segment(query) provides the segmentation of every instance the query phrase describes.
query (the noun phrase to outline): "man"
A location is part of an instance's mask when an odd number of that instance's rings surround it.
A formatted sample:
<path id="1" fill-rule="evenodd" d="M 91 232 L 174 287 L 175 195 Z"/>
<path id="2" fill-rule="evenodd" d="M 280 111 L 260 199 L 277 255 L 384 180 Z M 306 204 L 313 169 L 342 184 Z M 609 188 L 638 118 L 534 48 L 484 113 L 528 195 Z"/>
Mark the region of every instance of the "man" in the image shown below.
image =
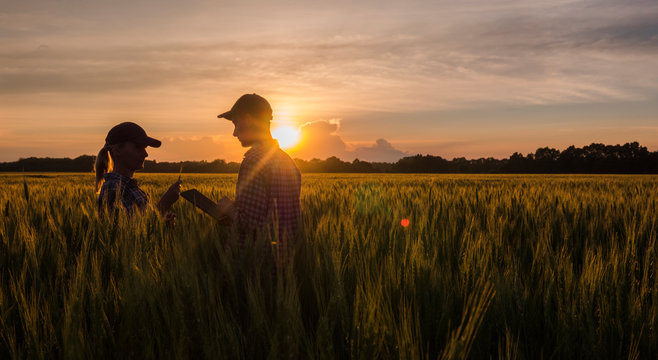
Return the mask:
<path id="1" fill-rule="evenodd" d="M 270 124 L 272 117 L 272 109 L 267 100 L 256 94 L 246 94 L 239 98 L 230 110 L 217 116 L 232 121 L 235 127 L 233 136 L 237 137 L 243 147 L 252 147 L 245 153 L 239 172 L 236 187 L 236 197 L 235 202 L 225 197 L 219 201 L 218 207 L 237 224 L 242 234 L 252 234 L 260 230 L 277 230 L 274 235 L 276 241 L 275 254 L 278 260 L 288 260 L 293 246 L 291 242 L 299 230 L 300 214 L 300 198 L 301 177 L 299 169 L 289 155 L 279 148 L 278 142 L 271 137 Z"/>

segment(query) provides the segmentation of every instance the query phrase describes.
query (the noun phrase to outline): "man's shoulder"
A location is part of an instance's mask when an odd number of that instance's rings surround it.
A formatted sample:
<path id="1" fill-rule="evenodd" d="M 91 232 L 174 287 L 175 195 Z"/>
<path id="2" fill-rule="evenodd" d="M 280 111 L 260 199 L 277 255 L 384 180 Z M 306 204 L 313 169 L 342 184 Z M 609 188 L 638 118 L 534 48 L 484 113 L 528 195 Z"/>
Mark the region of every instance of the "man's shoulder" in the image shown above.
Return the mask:
<path id="1" fill-rule="evenodd" d="M 286 183 L 299 185 L 301 181 L 301 172 L 292 158 L 284 151 L 279 148 L 270 165 L 269 171 L 270 177 L 277 179 L 277 183 Z"/>
<path id="2" fill-rule="evenodd" d="M 279 148 L 277 150 L 275 158 L 276 158 L 277 162 L 276 161 L 277 166 L 288 169 L 293 169 L 298 171 L 298 168 L 295 162 L 290 156 L 288 153 L 283 150 Z"/>

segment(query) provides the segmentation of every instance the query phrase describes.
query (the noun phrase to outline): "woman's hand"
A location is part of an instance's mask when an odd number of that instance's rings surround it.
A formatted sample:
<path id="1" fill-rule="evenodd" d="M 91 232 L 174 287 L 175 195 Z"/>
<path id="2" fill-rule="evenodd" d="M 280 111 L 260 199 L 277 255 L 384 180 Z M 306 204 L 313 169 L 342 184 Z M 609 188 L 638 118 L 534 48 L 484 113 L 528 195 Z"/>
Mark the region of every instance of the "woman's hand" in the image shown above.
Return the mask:
<path id="1" fill-rule="evenodd" d="M 167 213 L 164 220 L 165 222 L 166 227 L 171 228 L 173 228 L 175 225 L 176 214 L 172 212 L 168 212 L 170 213 Z"/>
<path id="2" fill-rule="evenodd" d="M 171 207 L 173 203 L 177 201 L 180 195 L 180 186 L 182 182 L 181 180 L 178 180 L 169 187 L 167 191 L 163 194 L 158 203 L 157 206 L 158 209 L 161 214 L 165 214 L 167 210 Z"/>

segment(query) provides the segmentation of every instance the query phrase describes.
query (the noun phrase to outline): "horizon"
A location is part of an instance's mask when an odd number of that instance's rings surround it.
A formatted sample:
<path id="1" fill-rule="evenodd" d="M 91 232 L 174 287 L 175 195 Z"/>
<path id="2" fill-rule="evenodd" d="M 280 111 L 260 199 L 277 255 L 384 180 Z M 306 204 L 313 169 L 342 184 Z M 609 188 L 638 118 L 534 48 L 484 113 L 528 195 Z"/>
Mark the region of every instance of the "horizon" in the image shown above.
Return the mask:
<path id="1" fill-rule="evenodd" d="M 458 156 L 450 158 L 443 157 L 439 155 L 427 154 L 419 153 L 407 154 L 403 157 L 394 161 L 372 161 L 356 158 L 352 160 L 344 159 L 334 155 L 329 156 L 325 158 L 318 158 L 304 159 L 296 157 L 291 157 L 295 160 L 307 161 L 308 162 L 316 160 L 325 161 L 331 158 L 336 158 L 344 162 L 353 163 L 355 159 L 363 162 L 380 163 L 395 163 L 401 159 L 410 157 L 423 156 L 423 157 L 430 156 L 443 158 L 444 160 L 453 161 L 459 159 L 464 159 L 468 161 L 473 161 L 487 159 L 492 159 L 500 161 L 508 160 L 514 155 L 518 153 L 525 157 L 534 156 L 537 150 L 548 148 L 562 152 L 571 147 L 578 149 L 594 145 L 615 146 L 622 146 L 637 143 L 641 148 L 645 148 L 650 153 L 658 153 L 658 150 L 652 150 L 638 142 L 632 141 L 628 141 L 624 143 L 615 144 L 593 143 L 581 146 L 577 146 L 573 144 L 563 148 L 554 148 L 550 146 L 540 147 L 531 152 L 526 153 L 518 152 L 514 152 L 508 156 L 498 157 L 488 156 L 476 158 L 469 158 L 462 156 Z M 72 160 L 82 157 L 90 157 L 95 158 L 96 154 L 80 154 L 80 155 L 69 157 L 38 157 L 34 156 L 24 157 L 11 161 L 0 161 L 0 165 L 30 159 Z M 158 163 L 171 163 L 194 162 L 198 163 L 205 162 L 223 161 L 226 163 L 241 163 L 237 161 L 219 158 L 206 160 L 204 159 L 196 160 L 187 159 L 172 161 L 160 161 L 156 159 L 145 158 L 145 161 L 150 161 Z"/>
<path id="2" fill-rule="evenodd" d="M 557 149 L 594 143 L 615 144 L 637 141 L 651 151 L 658 151 L 658 3 L 646 0 L 619 3 L 612 0 L 507 1 L 429 2 L 317 2 L 312 8 L 293 1 L 271 3 L 260 0 L 216 3 L 200 0 L 189 1 L 99 2 L 87 7 L 81 0 L 56 2 L 30 0 L 6 4 L 0 15 L 0 30 L 6 43 L 0 51 L 0 104 L 0 163 L 31 157 L 71 157 L 98 152 L 110 127 L 122 121 L 135 121 L 144 127 L 148 134 L 164 141 L 160 149 L 149 149 L 149 161 L 174 162 L 186 159 L 240 161 L 245 150 L 232 135 L 232 124 L 215 116 L 228 109 L 241 94 L 255 92 L 267 98 L 274 109 L 273 129 L 284 127 L 295 130 L 300 141 L 287 150 L 293 158 L 308 160 L 335 156 L 345 161 L 394 162 L 405 156 L 427 154 L 444 158 L 505 158 L 516 152 L 526 154 L 546 146 Z"/>

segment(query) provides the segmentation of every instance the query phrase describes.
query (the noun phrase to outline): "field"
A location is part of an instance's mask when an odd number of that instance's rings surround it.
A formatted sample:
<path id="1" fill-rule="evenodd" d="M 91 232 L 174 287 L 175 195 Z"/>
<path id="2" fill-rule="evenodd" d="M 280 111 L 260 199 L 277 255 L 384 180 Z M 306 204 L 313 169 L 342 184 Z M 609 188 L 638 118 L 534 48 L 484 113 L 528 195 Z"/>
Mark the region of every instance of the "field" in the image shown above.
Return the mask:
<path id="1" fill-rule="evenodd" d="M 293 265 L 274 273 L 255 245 L 241 252 L 235 251 L 233 230 L 216 224 L 182 199 L 172 208 L 178 215 L 176 227 L 168 230 L 153 211 L 132 219 L 122 215 L 114 221 L 97 214 L 92 174 L 0 174 L 0 358 L 356 358 L 512 358 L 525 359 L 574 358 L 609 359 L 658 357 L 658 176 L 371 175 L 303 175 L 302 198 L 304 234 Z M 194 187 L 216 199 L 234 194 L 235 175 L 183 175 L 184 189 Z M 162 193 L 179 175 L 137 175 L 141 185 L 153 197 Z"/>

